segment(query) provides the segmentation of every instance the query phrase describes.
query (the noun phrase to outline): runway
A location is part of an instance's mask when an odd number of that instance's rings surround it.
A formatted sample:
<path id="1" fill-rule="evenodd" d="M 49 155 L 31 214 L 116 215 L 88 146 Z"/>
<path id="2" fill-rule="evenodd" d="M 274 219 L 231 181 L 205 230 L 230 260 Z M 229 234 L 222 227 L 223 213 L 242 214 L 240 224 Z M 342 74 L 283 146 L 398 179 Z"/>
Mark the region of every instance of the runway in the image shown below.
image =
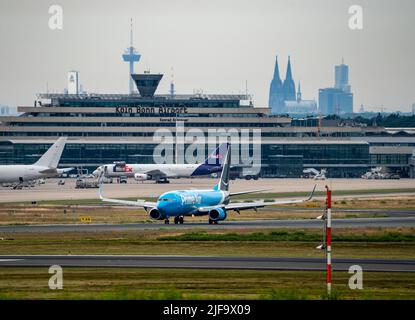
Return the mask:
<path id="1" fill-rule="evenodd" d="M 49 267 L 53 265 L 58 265 L 62 267 L 114 267 L 129 268 L 133 267 L 142 268 L 177 268 L 200 269 L 245 269 L 268 270 L 290 270 L 321 271 L 326 269 L 326 260 L 322 258 L 288 258 L 248 257 L 229 257 L 207 256 L 168 256 L 146 255 L 122 256 L 113 255 L 109 256 L 91 255 L 69 255 L 65 256 L 57 255 L 17 255 L 15 256 L 0 256 L 0 267 Z M 405 272 L 415 272 L 415 260 L 395 260 L 373 259 L 332 259 L 333 270 L 340 271 L 348 271 L 351 265 L 360 265 L 364 271 Z"/>
<path id="2" fill-rule="evenodd" d="M 361 215 L 368 214 L 377 215 L 381 215 L 384 217 L 404 217 L 415 216 L 415 209 L 345 209 L 341 208 L 339 209 L 332 209 L 332 213 L 341 213 Z M 286 207 L 288 208 L 261 208 L 261 211 L 284 212 L 312 212 L 321 213 L 321 208 L 292 208 Z"/>
<path id="3" fill-rule="evenodd" d="M 381 198 L 393 196 L 412 196 L 414 187 L 413 179 L 387 180 L 341 179 L 320 180 L 306 179 L 286 179 L 268 178 L 266 179 L 252 180 L 248 181 L 240 179 L 232 181 L 230 187 L 232 192 L 243 191 L 249 189 L 266 189 L 273 193 L 292 193 L 299 192 L 307 194 L 312 190 L 315 184 L 317 184 L 317 191 L 325 191 L 325 185 L 329 185 L 334 190 L 351 191 L 350 195 L 336 195 L 336 199 L 351 198 L 372 198 L 377 197 Z M 75 183 L 76 179 L 65 179 L 65 185 L 58 185 L 58 179 L 47 179 L 46 184 L 31 188 L 27 188 L 20 190 L 12 190 L 9 188 L 0 188 L 0 203 L 40 201 L 98 199 L 98 189 L 75 189 Z M 104 188 L 106 197 L 119 198 L 132 198 L 155 197 L 165 192 L 173 190 L 190 189 L 210 189 L 217 183 L 217 179 L 199 178 L 192 179 L 172 179 L 170 184 L 156 184 L 151 181 L 137 183 L 131 179 L 128 184 L 106 184 Z M 357 190 L 372 190 L 373 192 L 362 194 L 352 194 Z M 383 190 L 388 190 L 388 193 L 378 192 Z M 316 196 L 315 199 L 324 199 Z"/>
<path id="4" fill-rule="evenodd" d="M 116 231 L 139 230 L 166 228 L 164 229 L 194 229 L 192 228 L 213 230 L 222 229 L 235 229 L 258 228 L 322 228 L 324 225 L 324 221 L 315 219 L 301 219 L 295 220 L 291 219 L 289 220 L 265 220 L 243 221 L 227 221 L 221 222 L 217 225 L 210 225 L 206 222 L 186 222 L 182 225 L 177 225 L 173 224 L 166 225 L 162 222 L 148 223 L 105 224 L 65 224 L 55 225 L 18 225 L 0 226 L 0 233 L 55 232 L 85 232 Z M 362 218 L 336 219 L 332 220 L 332 224 L 333 228 L 357 228 L 376 227 L 415 227 L 415 217 L 389 217 L 385 218 Z"/>

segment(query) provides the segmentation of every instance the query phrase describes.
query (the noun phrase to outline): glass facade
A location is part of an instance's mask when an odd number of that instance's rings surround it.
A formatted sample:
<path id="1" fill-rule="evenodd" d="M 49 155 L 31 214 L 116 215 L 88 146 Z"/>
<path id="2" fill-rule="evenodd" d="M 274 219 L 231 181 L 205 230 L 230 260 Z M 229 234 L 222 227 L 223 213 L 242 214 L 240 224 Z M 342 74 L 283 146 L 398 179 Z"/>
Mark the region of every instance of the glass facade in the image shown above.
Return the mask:
<path id="1" fill-rule="evenodd" d="M 370 164 L 373 166 L 383 166 L 381 165 L 390 166 L 407 166 L 409 162 L 409 160 L 411 156 L 410 154 L 371 154 L 370 157 Z"/>
<path id="2" fill-rule="evenodd" d="M 302 175 L 303 167 L 303 155 L 291 155 L 271 154 L 265 150 L 263 150 L 264 157 L 263 158 L 263 165 L 261 171 L 261 177 L 275 177 L 279 178 L 290 177 L 299 177 Z"/>
<path id="3" fill-rule="evenodd" d="M 317 168 L 327 168 L 329 176 L 337 177 L 348 176 L 357 176 L 365 173 L 369 163 L 369 146 L 365 144 L 327 144 L 323 142 L 319 144 L 263 144 L 261 148 L 261 162 L 262 166 L 260 175 L 264 177 L 300 177 L 304 168 L 311 166 Z M 61 158 L 60 166 L 78 166 L 92 170 L 102 164 L 118 161 L 125 161 L 129 163 L 153 163 L 153 152 L 157 144 L 124 143 L 117 144 L 113 143 L 72 143 L 67 143 Z M 51 144 L 40 143 L 32 144 L 4 142 L 0 142 L 0 164 L 26 164 L 33 163 L 49 148 Z M 211 152 L 205 146 L 205 155 Z M 252 145 L 250 145 L 250 154 L 252 155 Z M 172 148 L 172 153 L 174 153 L 174 145 Z"/>

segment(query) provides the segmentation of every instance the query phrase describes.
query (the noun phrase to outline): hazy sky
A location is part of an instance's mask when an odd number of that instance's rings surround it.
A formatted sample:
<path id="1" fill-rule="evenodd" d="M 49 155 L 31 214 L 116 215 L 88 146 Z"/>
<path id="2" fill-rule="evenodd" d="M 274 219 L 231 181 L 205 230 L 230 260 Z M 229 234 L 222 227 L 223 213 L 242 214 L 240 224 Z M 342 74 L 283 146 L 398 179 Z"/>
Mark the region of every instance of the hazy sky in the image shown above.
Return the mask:
<path id="1" fill-rule="evenodd" d="M 143 57 L 134 69 L 137 73 L 149 68 L 152 72 L 165 74 L 157 93 L 166 93 L 169 87 L 171 68 L 173 67 L 177 93 L 192 93 L 194 89 L 203 89 L 205 93 L 244 93 L 246 79 L 256 107 L 267 106 L 269 86 L 272 77 L 276 53 L 279 57 L 281 74 L 285 76 L 287 56 L 291 55 L 294 80 L 301 82 L 304 99 L 318 99 L 318 88 L 333 86 L 334 65 L 340 63 L 342 56 L 350 67 L 350 82 L 355 98 L 355 112 L 362 103 L 366 106 L 383 106 L 407 112 L 415 101 L 415 0 L 284 0 L 258 0 L 252 1 L 234 0 L 174 0 L 88 1 L 0 0 L 0 104 L 13 105 L 32 105 L 35 93 L 46 91 L 47 82 L 50 91 L 62 92 L 66 86 L 67 70 L 79 70 L 81 82 L 88 92 L 113 93 L 126 93 L 128 89 L 128 65 L 121 60 L 122 51 L 128 46 L 130 17 L 134 19 L 134 45 Z M 54 4 L 63 6 L 63 30 L 49 30 L 49 7 Z M 355 4 L 363 6 L 363 30 L 350 30 L 348 8 Z"/>

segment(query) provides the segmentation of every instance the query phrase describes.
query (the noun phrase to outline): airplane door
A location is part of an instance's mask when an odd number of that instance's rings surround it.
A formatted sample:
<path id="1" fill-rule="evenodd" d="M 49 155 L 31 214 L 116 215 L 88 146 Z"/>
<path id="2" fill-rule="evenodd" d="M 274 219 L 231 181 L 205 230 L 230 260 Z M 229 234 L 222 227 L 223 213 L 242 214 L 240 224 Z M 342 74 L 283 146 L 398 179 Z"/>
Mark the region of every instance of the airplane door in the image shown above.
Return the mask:
<path id="1" fill-rule="evenodd" d="M 113 168 L 113 172 L 125 172 L 126 168 L 126 164 L 123 160 L 122 162 L 115 162 Z"/>

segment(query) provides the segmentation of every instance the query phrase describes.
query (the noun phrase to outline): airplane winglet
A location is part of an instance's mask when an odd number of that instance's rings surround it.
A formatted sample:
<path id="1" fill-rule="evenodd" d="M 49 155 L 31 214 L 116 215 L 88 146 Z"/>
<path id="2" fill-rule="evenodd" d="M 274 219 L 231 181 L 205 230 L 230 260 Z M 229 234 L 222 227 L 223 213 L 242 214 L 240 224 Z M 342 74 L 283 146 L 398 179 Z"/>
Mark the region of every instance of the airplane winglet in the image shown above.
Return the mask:
<path id="1" fill-rule="evenodd" d="M 312 199 L 314 195 L 315 190 L 317 185 L 314 185 L 314 187 L 312 191 L 306 201 L 308 201 Z"/>

